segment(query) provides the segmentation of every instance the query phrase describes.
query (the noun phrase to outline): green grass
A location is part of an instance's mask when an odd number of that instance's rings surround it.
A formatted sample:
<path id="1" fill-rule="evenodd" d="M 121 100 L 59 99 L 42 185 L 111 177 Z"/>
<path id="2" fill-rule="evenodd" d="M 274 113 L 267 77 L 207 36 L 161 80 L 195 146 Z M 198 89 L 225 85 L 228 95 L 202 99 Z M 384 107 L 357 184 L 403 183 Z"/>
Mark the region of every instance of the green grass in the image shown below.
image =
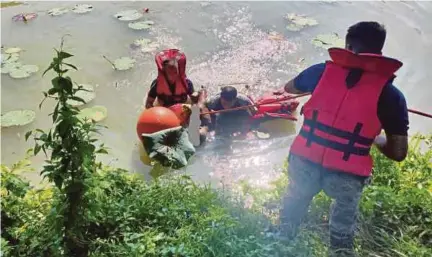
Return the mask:
<path id="1" fill-rule="evenodd" d="M 85 183 L 89 188 L 85 197 L 88 201 L 84 219 L 85 243 L 92 257 L 112 256 L 292 256 L 327 256 L 328 235 L 327 224 L 330 199 L 323 194 L 319 194 L 314 200 L 299 235 L 294 241 L 286 242 L 271 237 L 266 228 L 277 220 L 277 210 L 280 198 L 289 180 L 283 173 L 270 189 L 263 190 L 255 189 L 243 183 L 239 187 L 236 194 L 216 190 L 206 185 L 198 185 L 187 177 L 167 177 L 148 183 L 124 170 L 102 167 Z M 361 205 L 361 214 L 356 242 L 356 250 L 359 256 L 392 257 L 432 257 L 432 147 L 421 153 L 417 146 L 420 139 L 416 137 L 412 142 L 408 157 L 404 162 L 396 163 L 386 159 L 376 151 L 373 152 L 375 163 L 374 177 L 371 185 L 365 190 Z M 2 208 L 2 256 L 62 256 L 62 233 L 61 218 L 57 214 L 66 206 L 54 187 L 40 190 L 33 189 L 18 174 L 31 168 L 28 161 L 24 160 L 11 168 L 2 166 L 1 200 Z M 245 196 L 253 200 L 248 209 L 243 207 Z"/>
<path id="2" fill-rule="evenodd" d="M 9 2 L 0 2 L 0 8 L 12 7 L 13 6 L 21 5 L 24 3 L 15 1 L 11 1 Z"/>

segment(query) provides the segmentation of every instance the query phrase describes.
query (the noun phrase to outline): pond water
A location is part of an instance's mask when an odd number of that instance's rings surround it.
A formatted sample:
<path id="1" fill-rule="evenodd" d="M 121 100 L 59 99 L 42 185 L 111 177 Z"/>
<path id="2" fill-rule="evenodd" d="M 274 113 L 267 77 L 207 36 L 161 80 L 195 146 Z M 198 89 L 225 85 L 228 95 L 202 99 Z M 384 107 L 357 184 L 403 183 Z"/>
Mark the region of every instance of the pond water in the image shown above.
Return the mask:
<path id="1" fill-rule="evenodd" d="M 16 46 L 25 50 L 21 55 L 22 62 L 39 65 L 40 71 L 27 79 L 13 79 L 3 73 L 1 77 L 1 113 L 16 109 L 31 109 L 37 112 L 37 120 L 29 126 L 14 128 L 1 129 L 1 160 L 5 165 L 21 160 L 32 143 L 24 140 L 25 131 L 35 128 L 49 129 L 51 119 L 48 115 L 53 106 L 53 102 L 46 102 L 40 111 L 37 106 L 43 98 L 42 91 L 50 87 L 51 74 L 41 77 L 43 71 L 48 65 L 63 34 L 70 34 L 65 43 L 65 50 L 75 55 L 70 61 L 80 69 L 69 74 L 75 82 L 96 85 L 96 99 L 87 105 L 102 105 L 108 108 L 108 118 L 102 123 L 109 128 L 104 130 L 102 139 L 111 150 L 109 155 L 101 157 L 104 162 L 149 176 L 150 168 L 141 163 L 138 154 L 138 141 L 135 130 L 137 117 L 142 109 L 143 99 L 156 72 L 153 53 L 145 53 L 129 47 L 134 40 L 145 37 L 157 42 L 161 48 L 176 47 L 184 51 L 188 58 L 188 76 L 196 86 L 206 86 L 210 94 L 218 92 L 218 85 L 243 82 L 253 85 L 249 93 L 255 96 L 279 87 L 298 72 L 303 67 L 327 59 L 326 50 L 314 46 L 309 42 L 318 34 L 337 33 L 343 37 L 348 26 L 361 20 L 376 20 L 385 24 L 388 32 L 385 54 L 398 58 L 405 63 L 396 80 L 397 85 L 405 95 L 410 107 L 432 113 L 431 97 L 432 65 L 432 2 L 388 2 L 380 1 L 358 2 L 146 2 L 89 2 L 93 7 L 93 11 L 85 14 L 68 13 L 54 17 L 47 15 L 48 9 L 60 7 L 73 7 L 76 3 L 63 1 L 59 2 L 29 2 L 23 5 L 1 9 L 1 43 L 6 47 Z M 198 180 L 223 181 L 226 185 L 244 179 L 254 184 L 264 186 L 281 172 L 275 169 L 285 161 L 293 135 L 278 140 L 235 142 L 231 145 L 211 144 L 199 151 L 186 170 Z M 135 31 L 127 27 L 128 22 L 120 21 L 112 16 L 119 11 L 145 8 L 150 10 L 143 18 L 156 22 L 150 30 Z M 299 13 L 315 18 L 320 24 L 297 32 L 286 30 L 287 21 L 283 17 L 288 13 Z M 104 58 L 103 54 L 112 60 L 126 55 L 134 58 L 138 61 L 133 69 L 126 71 L 115 71 Z M 424 133 L 432 131 L 432 119 L 410 115 L 410 133 L 420 132 Z M 22 12 L 36 12 L 39 16 L 27 24 L 12 21 L 11 17 Z M 268 34 L 273 31 L 282 34 L 283 40 L 273 40 Z M 32 158 L 36 167 L 41 167 L 43 159 L 42 155 Z M 39 181 L 38 173 L 26 174 L 34 182 Z"/>

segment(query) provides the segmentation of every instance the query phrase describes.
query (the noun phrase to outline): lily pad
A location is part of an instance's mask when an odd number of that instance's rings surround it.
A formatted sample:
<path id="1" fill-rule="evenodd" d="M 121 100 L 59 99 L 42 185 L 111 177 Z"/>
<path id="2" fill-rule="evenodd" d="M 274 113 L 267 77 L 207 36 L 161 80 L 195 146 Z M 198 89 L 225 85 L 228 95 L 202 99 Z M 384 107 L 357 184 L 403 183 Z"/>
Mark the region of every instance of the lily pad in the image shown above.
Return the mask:
<path id="1" fill-rule="evenodd" d="M 143 15 L 143 14 L 136 10 L 127 10 L 125 11 L 121 11 L 113 16 L 119 20 L 124 21 L 131 21 L 140 19 Z"/>
<path id="2" fill-rule="evenodd" d="M 11 48 L 7 48 L 4 52 L 7 54 L 11 54 L 18 53 L 22 51 L 22 49 L 17 47 L 13 47 Z"/>
<path id="3" fill-rule="evenodd" d="M 146 46 L 153 41 L 149 40 L 151 39 L 144 38 L 140 38 L 142 39 L 138 39 L 134 41 L 134 45 L 137 46 Z"/>
<path id="4" fill-rule="evenodd" d="M 14 63 L 16 64 L 11 64 L 11 68 L 9 70 L 9 76 L 15 79 L 27 78 L 28 77 L 33 73 L 37 72 L 39 70 L 38 66 L 34 65 L 22 65 L 19 63 Z"/>
<path id="5" fill-rule="evenodd" d="M 52 16 L 59 16 L 69 12 L 69 9 L 64 7 L 60 8 L 54 8 L 48 11 L 48 14 Z"/>
<path id="6" fill-rule="evenodd" d="M 17 61 L 18 61 L 19 57 L 20 57 L 18 53 L 15 53 L 11 54 L 2 54 L 1 57 L 1 62 L 2 64 L 9 63 L 13 63 Z"/>
<path id="7" fill-rule="evenodd" d="M 137 60 L 127 57 L 122 57 L 120 58 L 115 60 L 113 65 L 115 70 L 126 70 L 130 69 L 135 66 L 134 65 L 136 61 Z"/>
<path id="8" fill-rule="evenodd" d="M 36 13 L 21 13 L 19 14 L 18 14 L 12 17 L 12 20 L 15 21 L 28 21 L 34 19 L 38 16 Z"/>
<path id="9" fill-rule="evenodd" d="M 299 15 L 294 13 L 291 13 L 287 15 L 286 18 L 290 23 L 291 24 L 288 24 L 286 28 L 289 30 L 294 31 L 299 31 L 304 28 L 308 26 L 313 26 L 318 25 L 318 23 L 315 19 L 307 17 L 303 15 Z"/>
<path id="10" fill-rule="evenodd" d="M 39 67 L 36 65 L 24 65 L 19 68 L 21 69 L 31 74 L 31 73 L 35 73 L 39 71 Z"/>
<path id="11" fill-rule="evenodd" d="M 82 88 L 89 91 L 87 91 L 81 90 L 75 93 L 75 97 L 76 96 L 82 99 L 86 102 L 86 104 L 93 100 L 96 96 L 95 91 L 94 93 L 94 88 L 92 85 L 86 84 L 80 84 L 78 85 L 84 87 Z M 84 103 L 79 101 L 72 100 L 68 100 L 68 104 L 69 104 L 76 107 L 84 105 Z M 79 87 L 75 85 L 74 84 L 74 88 L 76 89 Z"/>
<path id="12" fill-rule="evenodd" d="M 36 114 L 34 111 L 30 110 L 15 110 L 5 113 L 7 114 L 1 115 L 1 127 L 2 127 L 23 126 L 29 124 L 35 120 Z"/>
<path id="13" fill-rule="evenodd" d="M 89 4 L 76 4 L 78 5 L 74 5 L 76 6 L 72 8 L 72 12 L 80 14 L 82 14 L 90 12 L 93 10 L 93 6 Z"/>
<path id="14" fill-rule="evenodd" d="M 19 68 L 15 69 L 13 69 L 9 71 L 10 78 L 11 77 L 15 79 L 27 78 L 28 77 L 32 74 L 28 72 Z"/>
<path id="15" fill-rule="evenodd" d="M 313 44 L 318 47 L 323 47 L 321 48 L 327 49 L 333 47 L 338 47 L 343 48 L 345 45 L 345 40 L 339 37 L 337 33 L 332 33 L 334 34 L 322 34 L 318 35 L 312 40 L 312 44 Z"/>
<path id="16" fill-rule="evenodd" d="M 7 74 L 14 70 L 15 70 L 21 67 L 22 65 L 21 63 L 17 62 L 10 62 L 2 64 L 1 69 L 1 73 L 3 74 Z"/>
<path id="17" fill-rule="evenodd" d="M 146 21 L 132 22 L 128 24 L 128 27 L 135 30 L 142 30 L 151 28 L 151 24 L 152 25 L 155 23 L 152 21 L 148 20 Z"/>
<path id="18" fill-rule="evenodd" d="M 77 114 L 77 118 L 83 121 L 86 120 L 88 121 L 91 120 L 95 122 L 99 122 L 103 120 L 107 117 L 107 112 L 108 114 L 107 108 L 103 106 L 92 106 L 94 107 L 86 108 L 82 109 L 78 115 Z"/>

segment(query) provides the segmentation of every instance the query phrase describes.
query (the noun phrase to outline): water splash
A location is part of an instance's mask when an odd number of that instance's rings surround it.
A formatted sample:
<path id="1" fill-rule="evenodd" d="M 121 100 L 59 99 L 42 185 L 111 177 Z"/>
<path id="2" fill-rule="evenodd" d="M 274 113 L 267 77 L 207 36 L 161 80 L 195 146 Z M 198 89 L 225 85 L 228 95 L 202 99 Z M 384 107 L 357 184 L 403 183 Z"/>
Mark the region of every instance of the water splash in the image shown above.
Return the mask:
<path id="1" fill-rule="evenodd" d="M 280 36 L 278 37 L 273 33 L 267 33 L 257 28 L 252 22 L 252 16 L 248 11 L 248 7 L 244 7 L 235 12 L 228 13 L 227 17 L 213 16 L 213 21 L 217 24 L 229 22 L 228 26 L 221 30 L 215 29 L 211 31 L 219 40 L 222 45 L 222 49 L 214 53 L 205 60 L 198 61 L 192 64 L 187 75 L 197 84 L 205 85 L 209 90 L 210 94 L 217 92 L 219 85 L 244 83 L 250 86 L 248 94 L 252 94 L 254 96 L 261 95 L 266 91 L 273 89 L 279 86 L 280 82 L 271 77 L 277 72 L 282 72 L 289 73 L 289 70 L 293 70 L 293 65 L 288 61 L 297 50 L 297 46 L 293 43 Z M 241 86 L 237 86 L 241 90 Z"/>

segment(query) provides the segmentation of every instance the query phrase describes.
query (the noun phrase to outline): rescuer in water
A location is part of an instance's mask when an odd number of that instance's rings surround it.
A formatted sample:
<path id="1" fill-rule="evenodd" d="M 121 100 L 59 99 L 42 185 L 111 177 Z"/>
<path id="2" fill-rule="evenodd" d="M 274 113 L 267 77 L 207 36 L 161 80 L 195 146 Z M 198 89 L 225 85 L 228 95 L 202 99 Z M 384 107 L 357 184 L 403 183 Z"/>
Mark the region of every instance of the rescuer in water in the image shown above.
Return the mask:
<path id="1" fill-rule="evenodd" d="M 230 135 L 239 132 L 243 132 L 244 128 L 248 125 L 249 118 L 253 116 L 256 110 L 253 106 L 251 108 L 226 112 L 211 114 L 211 123 L 204 119 L 202 120 L 207 122 L 202 124 L 202 126 L 207 128 L 207 131 L 215 130 L 215 133 L 221 135 L 221 134 Z M 213 111 L 217 111 L 234 108 L 246 106 L 255 104 L 250 98 L 244 95 L 238 93 L 236 88 L 232 86 L 226 86 L 221 88 L 221 92 L 204 103 L 205 110 Z"/>
<path id="2" fill-rule="evenodd" d="M 301 221 L 304 216 L 313 197 L 322 190 L 333 199 L 330 221 L 330 256 L 354 256 L 353 249 L 354 234 L 359 202 L 364 187 L 368 182 L 371 175 L 373 163 L 370 150 L 374 144 L 387 158 L 400 162 L 406 158 L 408 145 L 408 113 L 405 97 L 393 84 L 394 74 L 402 65 L 400 61 L 381 55 L 387 33 L 385 28 L 377 22 L 360 22 L 348 28 L 346 36 L 346 48 L 329 48 L 330 61 L 314 65 L 306 69 L 285 85 L 284 91 L 295 94 L 311 92 L 312 96 L 303 107 L 304 122 L 300 132 L 295 139 L 290 149 L 288 174 L 290 181 L 280 214 L 281 224 L 281 232 L 288 237 L 294 236 Z M 386 136 L 380 135 L 382 128 Z"/>
<path id="3" fill-rule="evenodd" d="M 153 107 L 156 99 L 159 106 L 169 107 L 175 104 L 188 102 L 188 100 L 194 93 L 194 88 L 192 83 L 186 76 L 186 55 L 177 49 L 169 49 L 162 51 L 155 56 L 155 61 L 157 66 L 158 72 L 157 78 L 152 83 L 145 102 L 145 108 L 147 109 Z"/>

